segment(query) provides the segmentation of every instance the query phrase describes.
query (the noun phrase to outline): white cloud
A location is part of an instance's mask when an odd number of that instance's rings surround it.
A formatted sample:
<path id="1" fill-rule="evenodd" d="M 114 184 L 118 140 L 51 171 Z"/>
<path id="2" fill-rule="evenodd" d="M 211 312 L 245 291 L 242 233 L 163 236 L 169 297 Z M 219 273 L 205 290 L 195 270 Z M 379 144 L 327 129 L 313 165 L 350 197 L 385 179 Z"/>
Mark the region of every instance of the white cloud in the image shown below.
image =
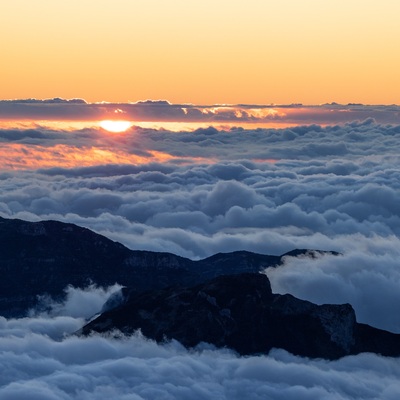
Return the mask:
<path id="1" fill-rule="evenodd" d="M 159 345 L 138 335 L 116 338 L 94 336 L 83 338 L 72 336 L 56 341 L 44 334 L 32 333 L 28 328 L 23 336 L 4 335 L 0 337 L 0 363 L 4 369 L 0 377 L 0 397 L 6 399 L 36 398 L 45 399 L 107 399 L 111 397 L 122 399 L 231 399 L 321 399 L 393 399 L 400 394 L 400 360 L 369 354 L 347 357 L 337 361 L 311 360 L 294 356 L 282 350 L 273 350 L 269 356 L 240 357 L 226 350 L 214 350 L 205 345 L 190 351 L 184 349 L 180 344 L 175 342 Z M 57 320 L 49 320 L 49 324 L 57 324 Z"/>
<path id="2" fill-rule="evenodd" d="M 39 303 L 38 308 L 30 310 L 28 318 L 8 319 L 0 316 L 0 337 L 5 338 L 16 336 L 22 338 L 32 334 L 45 335 L 56 340 L 74 332 L 81 328 L 85 321 L 89 319 L 101 311 L 104 304 L 109 297 L 122 287 L 116 284 L 107 288 L 97 287 L 93 285 L 83 289 L 70 286 L 65 289 L 65 298 L 62 302 L 58 302 L 49 297 L 43 297 Z"/>
<path id="3" fill-rule="evenodd" d="M 257 252 L 278 254 L 299 246 L 343 251 L 346 240 L 355 234 L 367 238 L 374 236 L 386 238 L 400 234 L 400 218 L 397 211 L 399 200 L 398 156 L 380 153 L 371 147 L 377 154 L 369 157 L 352 155 L 339 158 L 312 157 L 304 160 L 285 159 L 275 163 L 258 163 L 251 161 L 222 161 L 214 163 L 181 165 L 172 163 L 129 166 L 106 165 L 96 167 L 3 173 L 0 177 L 2 191 L 0 195 L 0 215 L 32 220 L 53 219 L 75 223 L 95 230 L 134 249 L 169 251 L 193 258 L 205 257 L 219 251 L 230 251 L 240 248 Z M 310 140 L 323 142 L 329 134 L 343 135 L 343 131 L 356 128 L 351 126 L 344 128 L 320 128 L 321 137 L 310 136 Z M 374 125 L 366 134 L 372 136 L 389 129 Z M 244 145 L 232 135 L 231 144 L 238 152 Z M 250 133 L 267 140 L 270 134 L 263 131 Z M 179 135 L 169 133 L 169 140 L 179 142 Z M 386 149 L 387 153 L 398 151 L 398 147 L 392 145 Z M 309 135 L 307 130 L 298 128 L 301 137 Z M 355 125 L 358 130 L 366 129 L 364 125 Z M 352 243 L 357 247 L 357 239 L 355 235 Z M 244 138 L 246 146 L 251 140 Z M 355 142 L 353 152 L 357 152 Z"/>
<path id="4" fill-rule="evenodd" d="M 343 255 L 337 256 L 325 256 L 312 260 L 308 258 L 298 259 L 287 257 L 283 265 L 275 269 L 271 268 L 267 269 L 267 274 L 270 279 L 273 291 L 279 293 L 290 293 L 297 297 L 311 301 L 318 304 L 331 303 L 350 303 L 356 311 L 357 321 L 394 332 L 400 333 L 400 317 L 398 311 L 398 307 L 400 303 L 400 294 L 398 289 L 400 282 L 400 270 L 398 261 L 400 256 L 400 239 L 393 236 L 384 240 L 378 237 L 368 240 L 361 238 L 355 244 L 349 243 Z"/>
<path id="5" fill-rule="evenodd" d="M 50 298 L 44 296 L 39 302 L 38 309 L 42 309 L 44 310 L 41 314 L 53 316 L 69 316 L 73 318 L 83 318 L 88 319 L 100 311 L 105 302 L 112 294 L 117 292 L 121 289 L 120 285 L 116 284 L 107 288 L 99 287 L 92 285 L 84 289 L 68 286 L 65 290 L 65 298 L 62 303 L 57 302 Z M 31 314 L 34 315 L 35 310 L 31 310 Z"/>

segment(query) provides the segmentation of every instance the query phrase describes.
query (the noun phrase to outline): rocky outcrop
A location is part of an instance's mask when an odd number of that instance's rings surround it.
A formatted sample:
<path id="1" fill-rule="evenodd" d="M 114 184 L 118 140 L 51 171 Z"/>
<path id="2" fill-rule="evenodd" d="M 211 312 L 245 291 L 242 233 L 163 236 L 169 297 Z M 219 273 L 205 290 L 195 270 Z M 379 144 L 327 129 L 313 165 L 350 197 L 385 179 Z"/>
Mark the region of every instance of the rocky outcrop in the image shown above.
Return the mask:
<path id="1" fill-rule="evenodd" d="M 357 323 L 354 311 L 349 304 L 339 305 L 318 305 L 298 299 L 290 295 L 272 294 L 268 278 L 263 274 L 239 274 L 241 275 L 222 276 L 193 287 L 177 287 L 141 293 L 126 291 L 124 303 L 114 309 L 105 312 L 82 329 L 80 333 L 86 335 L 92 332 L 110 332 L 118 330 L 128 334 L 140 329 L 145 336 L 158 341 L 173 339 L 177 340 L 187 347 L 192 347 L 202 342 L 210 343 L 218 347 L 228 347 L 243 355 L 266 353 L 272 348 L 282 348 L 296 355 L 318 358 L 336 359 L 351 354 L 367 351 L 396 356 L 400 355 L 400 336 Z"/>

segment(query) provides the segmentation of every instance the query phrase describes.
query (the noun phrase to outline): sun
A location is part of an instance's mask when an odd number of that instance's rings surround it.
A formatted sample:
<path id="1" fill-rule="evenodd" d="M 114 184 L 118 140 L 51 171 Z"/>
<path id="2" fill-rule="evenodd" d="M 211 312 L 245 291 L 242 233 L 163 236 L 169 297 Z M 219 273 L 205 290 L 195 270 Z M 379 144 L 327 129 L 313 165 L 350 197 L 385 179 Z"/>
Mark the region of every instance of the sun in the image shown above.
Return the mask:
<path id="1" fill-rule="evenodd" d="M 117 133 L 125 132 L 127 130 L 133 125 L 130 121 L 122 120 L 104 120 L 99 123 L 100 127 L 110 132 Z"/>

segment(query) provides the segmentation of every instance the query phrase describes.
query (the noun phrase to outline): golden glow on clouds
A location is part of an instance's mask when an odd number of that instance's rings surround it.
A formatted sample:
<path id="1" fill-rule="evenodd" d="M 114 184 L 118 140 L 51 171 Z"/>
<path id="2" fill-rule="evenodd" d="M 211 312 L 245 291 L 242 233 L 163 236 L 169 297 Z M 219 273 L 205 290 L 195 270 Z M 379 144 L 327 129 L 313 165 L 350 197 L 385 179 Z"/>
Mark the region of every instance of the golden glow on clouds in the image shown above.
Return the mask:
<path id="1" fill-rule="evenodd" d="M 92 147 L 90 148 L 82 148 L 60 144 L 50 147 L 15 144 L 2 144 L 0 147 L 0 169 L 6 170 L 13 169 L 30 169 L 60 167 L 81 167 L 110 163 L 141 163 L 146 162 L 147 158 L 132 156 L 119 152 Z"/>
<path id="2" fill-rule="evenodd" d="M 51 1 L 45 0 L 14 0 L 2 2 L 0 13 L 0 34 L 3 39 L 0 84 L 2 98 L 71 98 L 80 97 L 92 102 L 105 100 L 116 102 L 134 101 L 143 98 L 165 98 L 175 103 L 190 102 L 198 104 L 237 103 L 261 104 L 302 102 L 306 105 L 335 101 L 341 103 L 355 102 L 375 104 L 400 103 L 400 54 L 398 47 L 400 40 L 400 1 L 396 0 L 302 0 L 263 1 L 259 0 L 204 0 L 185 2 L 181 0 L 117 0 L 86 0 Z"/>
<path id="3" fill-rule="evenodd" d="M 98 127 L 93 127 L 93 122 L 83 121 L 76 122 L 64 121 L 40 121 L 40 124 L 34 122 L 0 121 L 0 128 L 13 133 L 5 136 L 9 138 L 15 134 L 15 142 L 0 141 L 0 171 L 15 170 L 22 170 L 61 167 L 66 168 L 85 167 L 109 164 L 132 164 L 136 165 L 157 162 L 161 163 L 177 160 L 181 163 L 197 163 L 212 162 L 214 159 L 188 156 L 176 156 L 160 151 L 152 149 L 143 149 L 134 155 L 129 146 L 136 143 L 140 145 L 140 139 L 133 130 L 121 135 L 109 134 Z M 37 127 L 39 131 L 45 132 L 49 129 L 51 139 L 46 139 L 40 135 L 38 140 L 32 139 L 30 135 L 24 144 L 24 132 L 35 131 Z M 115 129 L 120 126 L 113 123 L 126 121 L 113 121 L 109 129 Z M 88 135 L 93 136 L 89 141 Z M 127 125 L 122 123 L 121 128 Z M 80 142 L 80 134 L 83 138 Z"/>
<path id="4" fill-rule="evenodd" d="M 60 167 L 66 168 L 83 167 L 108 164 L 142 164 L 152 162 L 165 162 L 173 160 L 177 158 L 169 154 L 156 151 L 149 151 L 149 156 L 140 156 L 127 153 L 120 150 L 105 149 L 97 147 L 81 148 L 73 146 L 58 144 L 52 147 L 28 145 L 16 144 L 0 144 L 0 170 L 19 170 Z M 189 158 L 188 162 L 203 162 L 206 160 L 199 158 Z"/>

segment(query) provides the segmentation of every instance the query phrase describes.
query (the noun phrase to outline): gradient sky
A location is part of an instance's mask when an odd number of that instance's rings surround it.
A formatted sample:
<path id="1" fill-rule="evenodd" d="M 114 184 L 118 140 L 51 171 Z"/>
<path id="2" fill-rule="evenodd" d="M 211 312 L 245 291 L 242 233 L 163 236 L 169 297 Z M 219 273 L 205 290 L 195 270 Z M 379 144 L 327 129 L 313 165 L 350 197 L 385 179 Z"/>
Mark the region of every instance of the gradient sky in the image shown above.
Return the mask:
<path id="1" fill-rule="evenodd" d="M 90 101 L 104 101 L 123 102 L 144 99 L 167 99 L 172 102 L 190 102 L 198 104 L 229 103 L 293 103 L 316 104 L 328 102 L 382 104 L 399 103 L 400 83 L 400 54 L 398 50 L 400 42 L 400 2 L 396 0 L 338 0 L 332 1 L 310 0 L 283 0 L 279 1 L 257 0 L 195 0 L 190 2 L 181 0 L 71 0 L 65 1 L 43 0 L 4 0 L 0 6 L 0 26 L 2 63 L 0 76 L 1 98 L 6 99 L 25 98 L 80 97 Z"/>

